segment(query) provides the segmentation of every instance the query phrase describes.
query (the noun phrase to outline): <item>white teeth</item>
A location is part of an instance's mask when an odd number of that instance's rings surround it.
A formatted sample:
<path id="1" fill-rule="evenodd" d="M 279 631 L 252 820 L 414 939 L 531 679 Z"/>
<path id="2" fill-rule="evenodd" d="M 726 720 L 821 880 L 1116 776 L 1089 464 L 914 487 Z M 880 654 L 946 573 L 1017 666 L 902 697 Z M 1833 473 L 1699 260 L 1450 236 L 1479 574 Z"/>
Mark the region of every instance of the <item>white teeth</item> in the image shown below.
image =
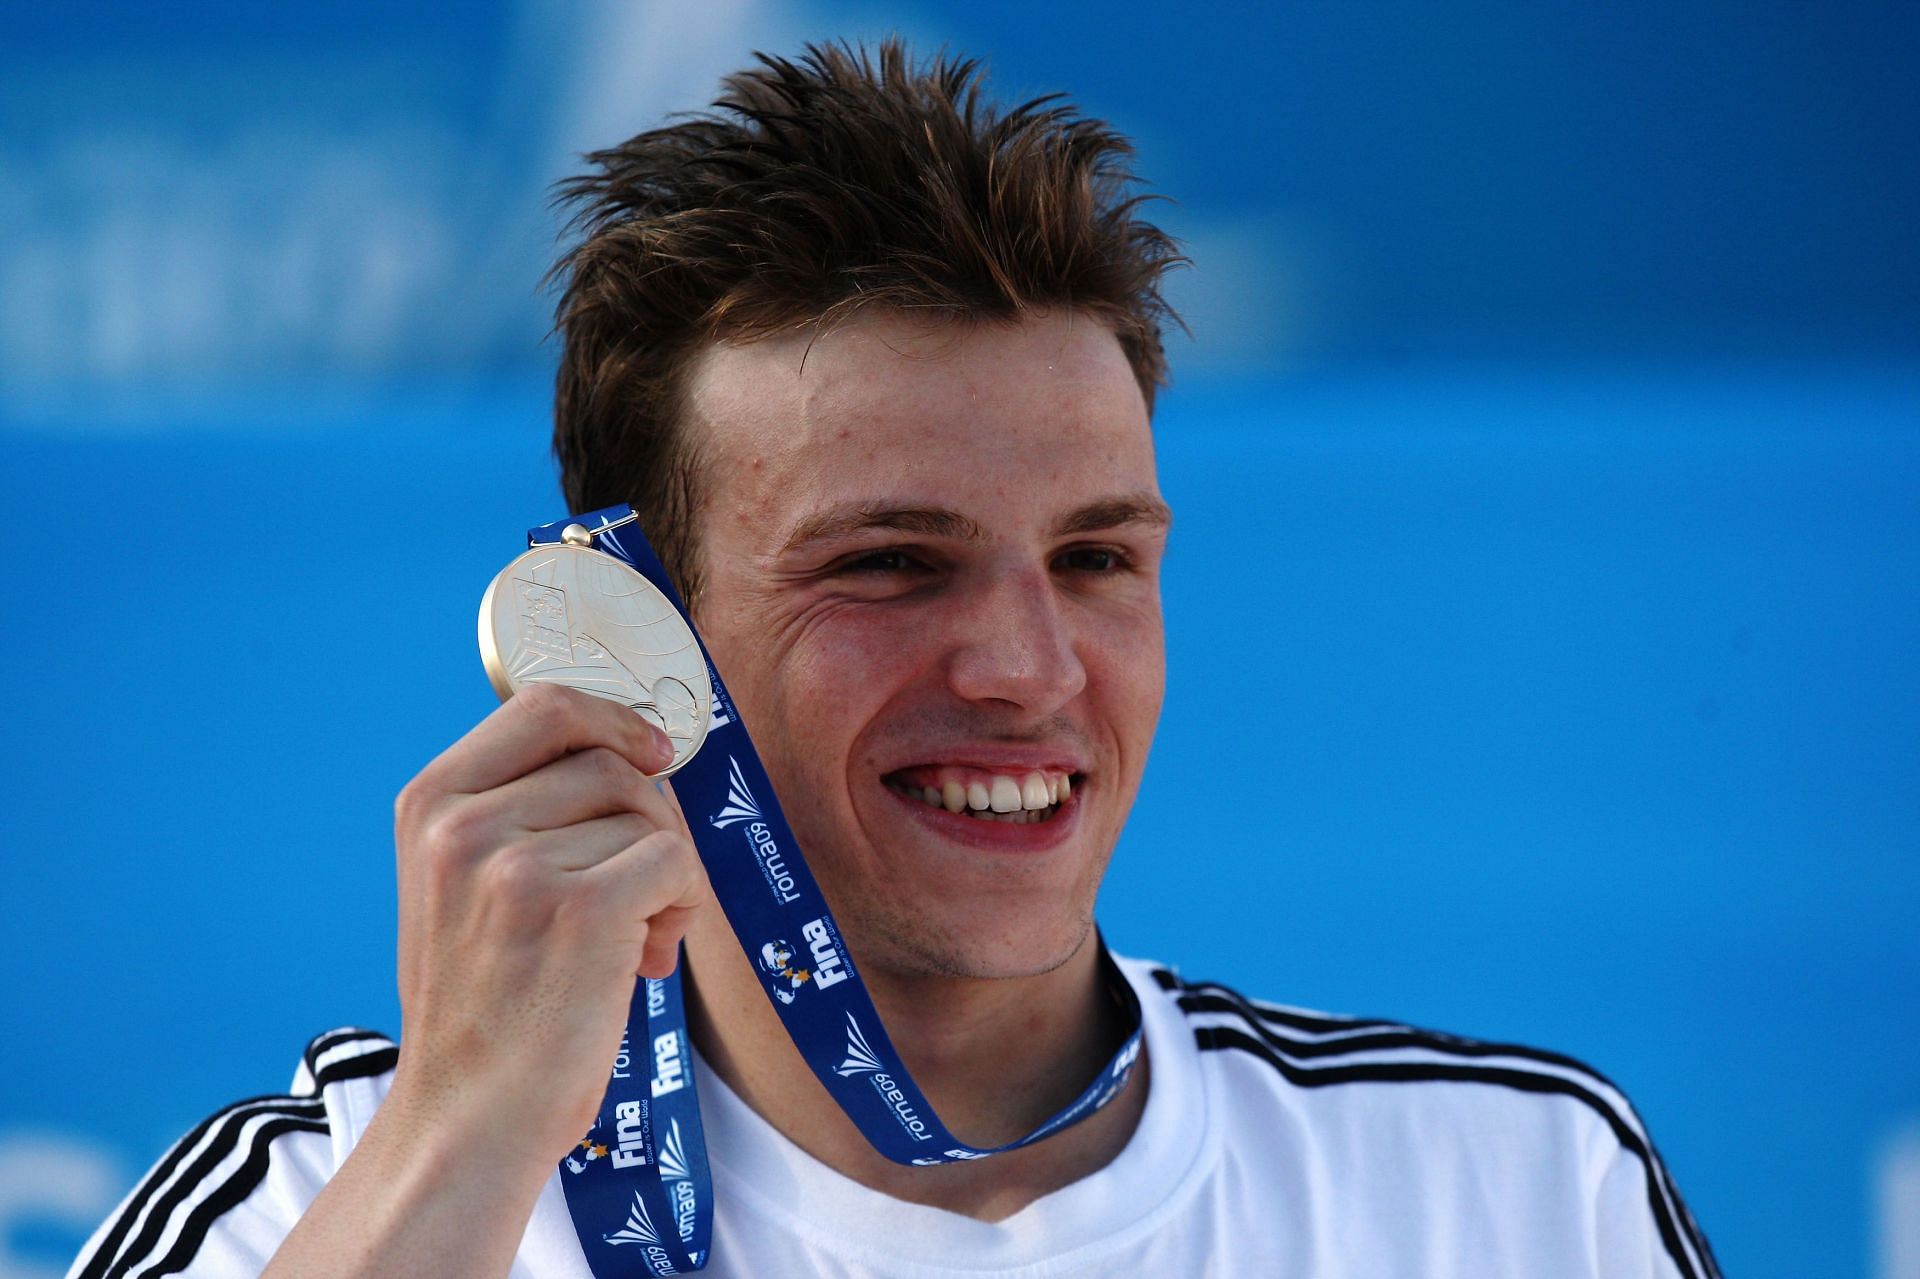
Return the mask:
<path id="1" fill-rule="evenodd" d="M 993 775 L 984 781 L 963 781 L 950 777 L 936 785 L 916 785 L 888 779 L 887 785 L 902 795 L 954 813 L 970 812 L 976 817 L 1027 824 L 1047 820 L 1051 808 L 1067 801 L 1072 792 L 1067 774 L 1051 776 L 1036 770 L 1019 779 L 1006 775 Z"/>

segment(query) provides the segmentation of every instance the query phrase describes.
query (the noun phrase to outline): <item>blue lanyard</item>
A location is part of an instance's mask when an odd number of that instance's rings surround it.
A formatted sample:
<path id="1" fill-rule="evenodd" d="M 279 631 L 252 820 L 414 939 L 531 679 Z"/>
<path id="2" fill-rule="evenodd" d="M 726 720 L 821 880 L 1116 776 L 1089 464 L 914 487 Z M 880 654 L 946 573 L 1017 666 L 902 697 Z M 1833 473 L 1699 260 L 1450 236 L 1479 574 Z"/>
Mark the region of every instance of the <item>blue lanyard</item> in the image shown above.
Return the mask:
<path id="1" fill-rule="evenodd" d="M 769 779 L 707 654 L 713 697 L 710 731 L 697 754 L 674 774 L 672 783 L 719 903 L 802 1059 L 876 1150 L 897 1163 L 925 1166 L 980 1158 L 1030 1145 L 1094 1113 L 1121 1092 L 1134 1067 L 1143 1041 L 1138 999 L 1102 946 L 1102 969 L 1131 1031 L 1114 1058 L 1067 1107 L 1026 1136 L 1002 1146 L 977 1148 L 952 1136 L 909 1074 L 885 1032 L 856 966 L 779 806 Z M 680 1275 L 701 1269 L 710 1251 L 713 1197 L 697 1100 L 679 970 L 669 978 L 638 982 L 623 1040 L 595 1126 L 560 1166 L 566 1203 L 595 1279 L 643 1274 Z M 529 530 L 530 545 L 558 542 L 563 526 L 578 522 L 596 533 L 594 545 L 645 575 L 685 616 L 684 605 L 636 523 L 607 528 L 631 513 L 622 505 Z"/>

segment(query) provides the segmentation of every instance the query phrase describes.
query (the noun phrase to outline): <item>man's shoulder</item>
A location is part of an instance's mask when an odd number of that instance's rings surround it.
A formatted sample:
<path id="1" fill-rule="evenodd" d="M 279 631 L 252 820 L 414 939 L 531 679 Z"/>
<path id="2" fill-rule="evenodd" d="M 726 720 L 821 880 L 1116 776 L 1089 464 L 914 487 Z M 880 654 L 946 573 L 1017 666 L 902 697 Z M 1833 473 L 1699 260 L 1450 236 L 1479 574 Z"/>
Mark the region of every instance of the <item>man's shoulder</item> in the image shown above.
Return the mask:
<path id="1" fill-rule="evenodd" d="M 196 1273 L 218 1275 L 258 1272 L 305 1205 L 331 1175 L 377 1105 L 397 1060 L 397 1047 L 389 1037 L 359 1027 L 343 1027 L 314 1037 L 305 1047 L 288 1092 L 245 1097 L 214 1112 L 173 1145 L 132 1190 L 90 1240 L 68 1274 L 84 1279 L 135 1273 L 175 1273 L 194 1263 Z"/>
<path id="2" fill-rule="evenodd" d="M 1343 1015 L 1250 997 L 1225 983 L 1188 979 L 1165 965 L 1129 963 L 1138 990 L 1176 1008 L 1223 1142 L 1249 1182 L 1297 1187 L 1338 1186 L 1340 1203 L 1364 1220 L 1396 1212 L 1407 1227 L 1424 1211 L 1441 1233 L 1483 1214 L 1491 1230 L 1590 1229 L 1625 1237 L 1644 1222 L 1679 1276 L 1717 1275 L 1712 1255 L 1632 1102 L 1615 1082 L 1578 1057 L 1522 1043 L 1463 1035 L 1387 1018 Z"/>
<path id="3" fill-rule="evenodd" d="M 1389 1018 L 1340 1014 L 1252 997 L 1222 982 L 1189 979 L 1164 964 L 1137 967 L 1179 1012 L 1210 1075 L 1227 1081 L 1226 1102 L 1275 1092 L 1308 1107 L 1317 1104 L 1389 1106 L 1443 1123 L 1450 1114 L 1477 1120 L 1491 1107 L 1531 1109 L 1555 1125 L 1602 1129 L 1627 1150 L 1650 1155 L 1651 1143 L 1627 1094 L 1602 1072 L 1577 1057 L 1528 1044 L 1470 1036 Z M 1550 1099 L 1554 1104 L 1539 1107 L 1526 1099 Z"/>

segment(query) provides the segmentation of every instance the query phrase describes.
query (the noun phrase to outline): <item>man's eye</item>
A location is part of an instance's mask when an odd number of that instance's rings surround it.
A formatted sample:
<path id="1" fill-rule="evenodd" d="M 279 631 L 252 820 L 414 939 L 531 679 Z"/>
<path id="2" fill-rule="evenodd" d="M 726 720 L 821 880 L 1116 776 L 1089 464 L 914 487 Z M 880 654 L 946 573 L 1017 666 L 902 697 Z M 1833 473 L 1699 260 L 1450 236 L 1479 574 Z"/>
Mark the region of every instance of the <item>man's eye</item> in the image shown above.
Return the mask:
<path id="1" fill-rule="evenodd" d="M 1085 547 L 1066 551 L 1056 558 L 1055 564 L 1059 568 L 1074 572 L 1109 573 L 1125 566 L 1123 556 L 1111 548 Z"/>
<path id="2" fill-rule="evenodd" d="M 864 553 L 843 562 L 839 571 L 860 574 L 884 574 L 905 572 L 920 566 L 907 552 L 896 550 L 880 550 Z"/>

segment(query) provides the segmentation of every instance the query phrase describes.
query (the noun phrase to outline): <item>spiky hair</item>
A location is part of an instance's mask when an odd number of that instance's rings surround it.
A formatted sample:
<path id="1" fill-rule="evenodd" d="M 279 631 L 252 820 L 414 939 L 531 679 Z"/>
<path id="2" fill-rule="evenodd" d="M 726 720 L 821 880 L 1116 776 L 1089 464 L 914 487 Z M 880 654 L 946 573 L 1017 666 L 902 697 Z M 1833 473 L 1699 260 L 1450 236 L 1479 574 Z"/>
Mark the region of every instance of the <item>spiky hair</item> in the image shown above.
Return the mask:
<path id="1" fill-rule="evenodd" d="M 576 512 L 631 500 L 652 543 L 689 601 L 700 585 L 692 531 L 700 493 L 696 449 L 681 421 L 686 369 L 702 347 L 715 340 L 747 340 L 812 327 L 821 332 L 866 307 L 890 307 L 957 321 L 1010 320 L 1063 307 L 1090 314 L 1113 329 L 1150 408 L 1167 375 L 1161 326 L 1174 318 L 1159 290 L 1164 273 L 1182 259 L 1172 239 L 1139 217 L 1127 139 L 1052 94 L 1003 111 L 985 99 L 977 61 L 943 56 L 921 66 L 894 37 L 872 55 L 863 45 L 810 45 L 797 61 L 757 54 L 758 66 L 729 76 L 712 108 L 585 157 L 591 170 L 559 184 L 556 197 L 578 238 L 553 269 L 562 287 L 555 325 L 564 342 L 556 391 L 554 447 L 566 500 Z"/>

